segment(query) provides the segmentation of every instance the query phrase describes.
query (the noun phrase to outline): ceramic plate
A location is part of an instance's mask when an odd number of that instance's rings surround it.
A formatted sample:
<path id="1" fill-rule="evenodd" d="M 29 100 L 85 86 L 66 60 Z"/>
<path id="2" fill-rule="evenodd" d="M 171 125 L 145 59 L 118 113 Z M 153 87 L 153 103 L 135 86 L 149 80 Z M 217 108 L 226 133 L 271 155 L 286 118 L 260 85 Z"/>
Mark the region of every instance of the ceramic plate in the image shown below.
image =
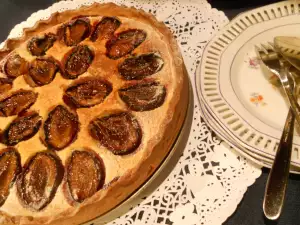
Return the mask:
<path id="1" fill-rule="evenodd" d="M 207 46 L 202 57 L 202 62 L 196 76 L 197 91 L 199 96 L 212 118 L 217 122 L 227 135 L 240 145 L 249 151 L 267 158 L 274 158 L 275 152 L 281 136 L 282 130 L 288 110 L 288 104 L 281 89 L 275 86 L 269 79 L 273 80 L 273 74 L 269 73 L 257 57 L 254 46 L 273 41 L 274 36 L 300 36 L 300 4 L 295 1 L 285 1 L 246 12 L 236 17 L 215 36 Z M 296 128 L 294 139 L 292 158 L 292 165 L 300 167 L 300 143 L 299 128 Z"/>

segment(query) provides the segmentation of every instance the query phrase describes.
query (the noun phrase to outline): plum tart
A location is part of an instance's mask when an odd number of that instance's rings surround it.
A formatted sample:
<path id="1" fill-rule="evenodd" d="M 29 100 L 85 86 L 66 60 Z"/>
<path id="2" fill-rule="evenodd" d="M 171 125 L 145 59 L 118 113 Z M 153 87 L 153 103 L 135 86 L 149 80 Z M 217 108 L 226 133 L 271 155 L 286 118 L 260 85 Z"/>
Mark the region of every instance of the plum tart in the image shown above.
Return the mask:
<path id="1" fill-rule="evenodd" d="M 143 11 L 110 3 L 102 4 L 95 3 L 78 9 L 55 13 L 47 21 L 38 21 L 34 27 L 24 30 L 24 36 L 18 39 L 8 39 L 0 54 L 0 224 L 78 224 L 88 221 L 106 213 L 127 198 L 149 178 L 167 155 L 180 131 L 186 115 L 188 100 L 188 81 L 182 57 L 176 42 L 171 32 L 162 22 L 158 22 L 153 16 Z"/>

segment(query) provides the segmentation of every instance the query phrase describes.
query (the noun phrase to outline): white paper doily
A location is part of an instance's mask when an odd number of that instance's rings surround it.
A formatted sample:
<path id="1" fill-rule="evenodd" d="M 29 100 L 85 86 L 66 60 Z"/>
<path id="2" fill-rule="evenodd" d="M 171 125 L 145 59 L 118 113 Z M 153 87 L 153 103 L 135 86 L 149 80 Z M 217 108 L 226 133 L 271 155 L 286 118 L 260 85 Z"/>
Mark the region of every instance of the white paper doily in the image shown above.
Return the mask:
<path id="1" fill-rule="evenodd" d="M 248 162 L 244 157 L 240 156 L 213 135 L 205 123 L 201 120 L 198 102 L 195 97 L 193 123 L 188 143 L 177 165 L 165 181 L 149 196 L 140 204 L 123 216 L 110 223 L 110 225 L 137 225 L 148 224 L 153 225 L 158 224 L 191 225 L 195 224 L 208 225 L 220 225 L 233 213 L 247 189 L 261 174 L 261 169 Z M 154 14 L 160 20 L 164 21 L 172 30 L 180 44 L 185 63 L 192 81 L 194 94 L 196 97 L 194 76 L 196 68 L 200 61 L 203 49 L 212 36 L 229 21 L 224 13 L 212 8 L 205 0 L 147 0 L 132 1 L 124 0 L 110 0 L 116 3 L 143 9 Z M 33 26 L 36 21 L 49 18 L 53 12 L 77 8 L 83 5 L 89 5 L 95 2 L 108 2 L 101 0 L 79 0 L 75 1 L 65 1 L 59 2 L 45 10 L 38 11 L 30 16 L 27 21 L 15 26 L 9 35 L 9 38 L 21 36 L 23 28 Z"/>

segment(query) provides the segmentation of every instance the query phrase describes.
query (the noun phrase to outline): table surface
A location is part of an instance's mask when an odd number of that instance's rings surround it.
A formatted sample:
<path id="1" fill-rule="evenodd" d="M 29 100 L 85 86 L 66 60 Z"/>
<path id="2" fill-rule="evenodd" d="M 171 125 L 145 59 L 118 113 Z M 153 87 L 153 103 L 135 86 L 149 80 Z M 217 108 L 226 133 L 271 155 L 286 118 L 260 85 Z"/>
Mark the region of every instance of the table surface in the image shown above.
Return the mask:
<path id="1" fill-rule="evenodd" d="M 281 218 L 277 221 L 269 221 L 263 217 L 262 204 L 265 185 L 269 171 L 268 169 L 263 169 L 262 175 L 247 191 L 242 201 L 237 208 L 236 212 L 223 224 L 226 225 L 296 225 L 300 224 L 300 216 L 299 212 L 300 206 L 300 175 L 290 175 L 288 188 L 287 189 L 287 195 L 285 204 Z M 13 26 L 23 21 L 37 10 L 46 8 L 56 2 L 55 0 L 1 0 L 0 9 L 0 21 L 2 21 L 1 25 L 0 42 L 4 41 Z M 263 5 L 271 2 L 275 2 L 277 0 L 254 0 L 250 1 L 234 0 L 209 0 L 213 7 L 217 8 L 225 12 L 229 19 L 231 19 L 239 13 L 249 9 Z"/>

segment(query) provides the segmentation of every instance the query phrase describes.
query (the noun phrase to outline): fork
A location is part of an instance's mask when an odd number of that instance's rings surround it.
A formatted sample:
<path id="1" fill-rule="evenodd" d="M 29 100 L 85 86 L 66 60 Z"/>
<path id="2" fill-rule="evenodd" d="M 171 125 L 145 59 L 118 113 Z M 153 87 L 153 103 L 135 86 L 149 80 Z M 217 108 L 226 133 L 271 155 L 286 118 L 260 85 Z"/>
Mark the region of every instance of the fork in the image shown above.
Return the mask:
<path id="1" fill-rule="evenodd" d="M 269 219 L 274 220 L 278 219 L 281 213 L 284 201 L 288 180 L 292 147 L 295 117 L 290 107 L 284 127 L 283 131 L 273 164 L 267 181 L 263 205 L 264 215 Z M 275 67 L 273 65 L 280 66 L 284 63 L 285 69 L 286 82 L 290 91 L 293 93 L 296 89 L 296 80 L 300 74 L 299 71 L 292 67 L 283 59 L 279 62 L 278 54 L 271 47 L 263 46 L 260 50 L 257 46 L 256 49 L 261 58 L 264 63 L 269 64 L 272 62 L 272 67 L 270 66 L 268 67 L 272 72 L 276 69 L 270 69 Z M 273 62 L 277 59 L 277 63 Z M 290 66 L 291 70 L 288 70 Z M 293 73 L 291 72 L 293 69 Z"/>
<path id="2" fill-rule="evenodd" d="M 281 55 L 276 52 L 271 44 L 267 44 L 269 45 L 261 45 L 261 49 L 257 46 L 256 45 L 256 50 L 264 64 L 267 66 L 269 70 L 275 74 L 279 79 L 281 83 L 286 95 L 288 98 L 289 103 L 294 115 L 296 120 L 300 127 L 300 107 L 293 93 L 292 88 L 293 86 L 294 88 L 293 80 L 288 78 L 289 67 L 292 65 L 286 61 Z"/>

